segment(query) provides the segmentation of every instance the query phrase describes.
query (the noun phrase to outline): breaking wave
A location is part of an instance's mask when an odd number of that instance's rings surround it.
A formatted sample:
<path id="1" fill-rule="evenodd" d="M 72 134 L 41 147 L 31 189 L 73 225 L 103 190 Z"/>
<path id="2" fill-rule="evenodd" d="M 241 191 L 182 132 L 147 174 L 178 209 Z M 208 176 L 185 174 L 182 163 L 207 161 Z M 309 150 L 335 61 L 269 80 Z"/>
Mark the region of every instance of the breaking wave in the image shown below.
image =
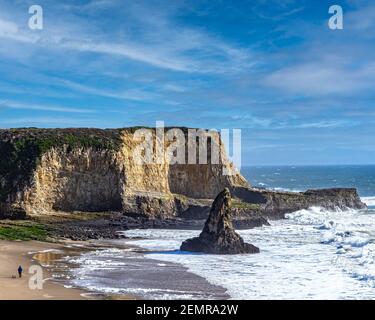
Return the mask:
<path id="1" fill-rule="evenodd" d="M 368 206 L 375 206 L 375 196 L 370 196 L 372 197 L 361 197 L 362 202 L 363 202 Z"/>

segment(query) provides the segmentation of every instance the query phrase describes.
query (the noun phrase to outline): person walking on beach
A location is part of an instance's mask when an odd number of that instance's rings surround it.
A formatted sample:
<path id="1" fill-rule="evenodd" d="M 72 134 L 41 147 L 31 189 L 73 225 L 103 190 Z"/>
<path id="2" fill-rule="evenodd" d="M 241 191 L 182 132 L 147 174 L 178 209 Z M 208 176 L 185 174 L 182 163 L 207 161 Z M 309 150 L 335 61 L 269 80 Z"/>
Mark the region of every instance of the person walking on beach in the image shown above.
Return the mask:
<path id="1" fill-rule="evenodd" d="M 22 274 L 23 270 L 21 264 L 18 268 L 18 273 L 20 279 L 22 276 Z"/>

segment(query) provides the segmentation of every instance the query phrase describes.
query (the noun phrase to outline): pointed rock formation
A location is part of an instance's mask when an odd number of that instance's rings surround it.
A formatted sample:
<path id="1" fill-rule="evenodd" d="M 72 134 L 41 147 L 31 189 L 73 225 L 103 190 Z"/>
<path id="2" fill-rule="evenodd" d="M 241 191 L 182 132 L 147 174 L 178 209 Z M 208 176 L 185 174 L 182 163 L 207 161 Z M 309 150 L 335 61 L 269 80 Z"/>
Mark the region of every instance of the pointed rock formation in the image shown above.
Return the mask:
<path id="1" fill-rule="evenodd" d="M 231 254 L 254 253 L 259 253 L 259 248 L 258 248 L 251 244 L 245 243 L 244 241 L 235 231 L 232 224 L 232 220 L 230 208 L 231 204 L 231 195 L 229 189 L 226 188 L 217 196 L 212 205 L 209 216 L 199 237 L 189 239 L 183 242 L 180 249 L 184 251 L 201 252 L 215 254 Z"/>

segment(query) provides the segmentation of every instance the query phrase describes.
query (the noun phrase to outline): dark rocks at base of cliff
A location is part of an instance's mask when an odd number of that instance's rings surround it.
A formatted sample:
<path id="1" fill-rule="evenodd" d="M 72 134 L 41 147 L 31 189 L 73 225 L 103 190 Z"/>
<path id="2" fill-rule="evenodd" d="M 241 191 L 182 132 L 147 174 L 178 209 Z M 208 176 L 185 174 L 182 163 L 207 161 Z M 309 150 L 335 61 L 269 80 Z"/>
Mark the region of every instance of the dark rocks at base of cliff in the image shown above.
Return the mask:
<path id="1" fill-rule="evenodd" d="M 183 242 L 180 249 L 184 251 L 201 252 L 215 254 L 233 254 L 258 253 L 260 249 L 251 244 L 245 243 L 244 241 L 235 231 L 232 224 L 231 208 L 231 195 L 229 189 L 226 189 L 219 194 L 214 201 L 211 208 L 210 214 L 199 237 L 189 239 Z"/>
<path id="2" fill-rule="evenodd" d="M 119 231 L 127 230 L 126 226 L 112 226 L 110 220 L 106 219 L 94 219 L 96 220 L 80 221 L 67 221 L 67 222 L 51 224 L 51 235 L 56 238 L 61 239 L 67 239 L 75 241 L 100 240 L 103 239 L 117 239 L 126 238 Z"/>
<path id="3" fill-rule="evenodd" d="M 315 205 L 320 205 L 327 209 L 332 210 L 340 209 L 343 210 L 350 208 L 351 209 L 364 209 L 368 207 L 361 201 L 356 188 L 331 188 L 329 189 L 316 189 L 308 190 L 302 193 L 306 197 L 310 203 L 309 207 L 310 206 Z"/>
<path id="4" fill-rule="evenodd" d="M 194 200 L 194 202 L 187 205 L 187 209 L 178 213 L 176 217 L 169 219 L 169 223 L 177 229 L 194 229 L 201 230 L 210 213 L 210 211 L 213 200 L 209 200 Z M 260 227 L 264 225 L 268 226 L 269 223 L 259 210 L 261 208 L 256 204 L 250 204 L 242 202 L 237 199 L 232 199 L 232 205 L 231 209 L 232 221 L 235 229 L 251 229 L 256 227 Z M 159 224 L 159 221 L 154 223 Z"/>
<path id="5" fill-rule="evenodd" d="M 232 223 L 236 229 L 249 229 L 265 225 L 269 225 L 268 220 L 283 219 L 285 214 L 314 206 L 319 206 L 330 210 L 351 208 L 356 209 L 363 209 L 367 206 L 362 203 L 355 189 L 332 189 L 310 190 L 303 192 L 278 192 L 262 189 L 236 187 L 231 189 L 231 193 L 234 197 L 231 202 L 231 209 Z M 116 239 L 123 236 L 119 231 L 134 229 L 148 229 L 156 228 L 161 229 L 202 230 L 211 208 L 212 200 L 206 199 L 185 199 L 176 201 L 180 208 L 175 216 L 150 215 L 127 212 L 111 212 L 103 214 L 100 218 L 89 220 L 73 220 L 48 223 L 51 227 L 55 236 L 59 238 L 67 238 L 75 240 L 102 239 Z"/>
<path id="6" fill-rule="evenodd" d="M 102 239 L 118 239 L 125 238 L 121 231 L 124 231 L 134 229 L 167 229 L 190 230 L 200 230 L 204 227 L 205 220 L 187 220 L 179 218 L 161 219 L 150 219 L 145 217 L 135 216 L 125 216 L 121 213 L 113 213 L 108 215 L 108 217 L 93 220 L 75 221 L 68 221 L 57 223 L 50 223 L 52 236 L 59 238 L 69 239 L 77 241 L 95 240 Z M 236 229 L 250 229 L 255 227 L 259 227 L 263 225 L 270 225 L 265 218 L 256 218 L 252 220 L 250 219 L 237 220 L 233 223 Z"/>
<path id="7" fill-rule="evenodd" d="M 331 211 L 353 209 L 364 209 L 368 207 L 361 201 L 356 188 L 336 188 L 326 189 L 308 190 L 304 192 L 291 192 L 275 191 L 264 189 L 237 187 L 233 187 L 231 191 L 234 197 L 244 203 L 249 203 L 255 208 L 246 211 L 256 213 L 265 218 L 275 220 L 284 218 L 285 214 L 312 207 L 317 206 Z"/>
<path id="8" fill-rule="evenodd" d="M 18 220 L 23 220 L 27 218 L 27 216 L 26 212 L 22 208 L 12 207 L 9 206 L 0 202 L 0 221 L 1 219 Z"/>

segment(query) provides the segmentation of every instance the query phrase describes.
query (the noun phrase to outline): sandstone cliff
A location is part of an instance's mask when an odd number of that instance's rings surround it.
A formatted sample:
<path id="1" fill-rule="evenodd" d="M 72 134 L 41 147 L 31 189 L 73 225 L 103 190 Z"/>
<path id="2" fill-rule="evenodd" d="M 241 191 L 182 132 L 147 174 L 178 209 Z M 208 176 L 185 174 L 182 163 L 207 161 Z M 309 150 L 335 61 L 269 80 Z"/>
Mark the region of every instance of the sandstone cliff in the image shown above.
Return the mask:
<path id="1" fill-rule="evenodd" d="M 233 196 L 232 207 L 233 220 L 236 228 L 248 228 L 268 224 L 267 219 L 282 219 L 285 213 L 307 208 L 311 206 L 320 206 L 328 209 L 365 208 L 355 189 L 339 189 L 309 190 L 301 193 L 277 192 L 252 188 L 227 159 L 225 149 L 218 136 L 209 137 L 207 132 L 207 164 L 172 164 L 167 156 L 163 152 L 162 162 L 139 164 L 133 157 L 139 142 L 134 139 L 134 133 L 138 128 L 121 129 L 18 129 L 0 130 L 0 218 L 21 218 L 27 215 L 45 215 L 61 211 L 66 212 L 81 211 L 85 212 L 108 211 L 124 212 L 124 217 L 160 218 L 161 221 L 173 219 L 172 225 L 182 220 L 192 222 L 197 227 L 207 219 L 213 199 L 225 188 L 229 189 Z M 160 143 L 164 138 L 157 135 L 155 129 L 151 129 L 152 143 Z M 214 162 L 212 152 L 215 146 L 219 151 L 219 160 Z M 166 139 L 163 146 L 163 151 L 167 149 L 172 143 Z M 197 139 L 196 152 L 198 157 L 201 140 Z M 183 135 L 188 136 L 187 128 L 182 128 Z"/>
<path id="2" fill-rule="evenodd" d="M 216 164 L 169 164 L 167 158 L 162 164 L 138 164 L 133 158 L 135 148 L 140 144 L 133 137 L 136 128 L 99 130 L 101 129 L 33 129 L 20 129 L 0 130 L 0 217 L 21 217 L 27 214 L 47 214 L 54 211 L 103 211 L 110 210 L 141 214 L 151 217 L 169 217 L 174 215 L 186 206 L 184 198 L 214 198 L 224 187 L 249 186 L 246 181 L 238 172 L 231 175 L 223 175 L 223 169 L 234 173 L 233 165 L 227 160 L 225 150 L 219 138 L 208 139 L 210 144 L 216 144 L 220 151 L 220 162 Z M 153 141 L 158 139 L 153 129 Z M 169 142 L 165 142 L 166 148 Z"/>

